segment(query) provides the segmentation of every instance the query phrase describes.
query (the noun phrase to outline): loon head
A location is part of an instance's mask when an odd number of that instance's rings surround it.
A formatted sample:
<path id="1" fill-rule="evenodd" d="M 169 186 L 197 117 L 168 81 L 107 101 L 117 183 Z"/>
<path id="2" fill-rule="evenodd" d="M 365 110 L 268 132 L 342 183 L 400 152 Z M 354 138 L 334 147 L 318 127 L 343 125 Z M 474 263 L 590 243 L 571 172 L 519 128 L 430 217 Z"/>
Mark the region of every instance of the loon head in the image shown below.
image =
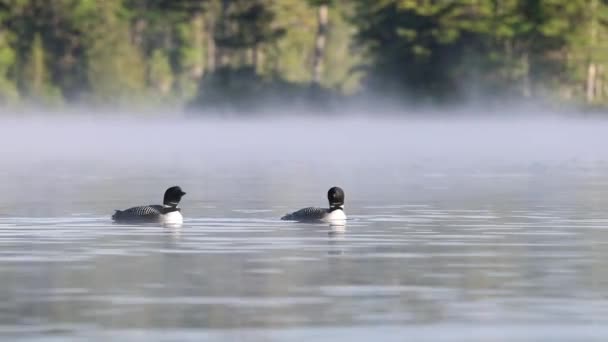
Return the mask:
<path id="1" fill-rule="evenodd" d="M 328 198 L 329 204 L 331 209 L 342 209 L 344 205 L 344 201 L 345 197 L 344 191 L 339 187 L 332 187 L 328 192 L 327 196 Z"/>
<path id="2" fill-rule="evenodd" d="M 167 206 L 176 207 L 179 203 L 181 199 L 186 193 L 182 191 L 182 189 L 178 186 L 174 186 L 169 188 L 165 191 L 163 205 Z"/>

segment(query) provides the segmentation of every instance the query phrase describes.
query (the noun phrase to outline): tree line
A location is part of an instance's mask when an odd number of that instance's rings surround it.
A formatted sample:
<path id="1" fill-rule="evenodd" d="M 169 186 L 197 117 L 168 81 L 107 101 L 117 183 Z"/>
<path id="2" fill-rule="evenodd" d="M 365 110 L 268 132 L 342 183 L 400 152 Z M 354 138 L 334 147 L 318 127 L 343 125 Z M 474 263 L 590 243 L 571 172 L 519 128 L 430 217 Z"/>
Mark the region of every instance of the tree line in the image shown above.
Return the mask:
<path id="1" fill-rule="evenodd" d="M 289 104 L 322 104 L 366 94 L 424 104 L 451 103 L 483 99 L 536 99 L 601 106 L 608 101 L 608 39 L 608 0 L 102 0 L 0 0 L 0 104 L 32 103 L 41 105 L 84 104 L 119 105 L 145 104 L 184 105 L 192 108 L 221 107 L 248 109 L 270 102 Z"/>

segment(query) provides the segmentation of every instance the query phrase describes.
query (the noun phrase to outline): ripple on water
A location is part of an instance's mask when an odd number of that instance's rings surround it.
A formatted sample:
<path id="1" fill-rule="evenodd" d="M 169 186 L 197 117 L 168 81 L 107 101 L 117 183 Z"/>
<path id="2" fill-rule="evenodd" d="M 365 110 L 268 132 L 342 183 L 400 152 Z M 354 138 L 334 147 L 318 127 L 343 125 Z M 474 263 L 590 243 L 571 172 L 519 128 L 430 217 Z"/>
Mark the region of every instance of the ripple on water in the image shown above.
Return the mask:
<path id="1" fill-rule="evenodd" d="M 590 321 L 608 323 L 608 305 L 602 300 L 608 295 L 600 266 L 608 253 L 608 234 L 603 233 L 608 221 L 599 210 L 590 218 L 549 205 L 531 209 L 525 202 L 471 203 L 460 200 L 425 203 L 357 206 L 343 230 L 337 231 L 326 225 L 283 222 L 273 216 L 282 209 L 275 205 L 249 205 L 227 209 L 224 217 L 204 217 L 209 209 L 219 212 L 220 205 L 202 206 L 178 228 L 172 229 L 152 225 L 140 226 L 110 224 L 108 217 L 94 216 L 0 218 L 0 272 L 3 280 L 0 285 L 0 334 L 26 335 L 36 339 L 112 338 L 119 340 L 188 340 L 237 338 L 229 328 L 265 341 L 344 339 L 366 341 L 370 339 L 470 341 L 504 340 L 522 341 L 570 339 L 564 337 L 593 337 L 581 330 L 579 335 L 542 330 L 555 322 L 577 324 Z M 519 329 L 517 324 L 526 324 L 526 330 L 510 335 L 506 328 Z M 491 325 L 500 332 L 481 331 Z M 392 329 L 397 336 L 386 333 Z"/>

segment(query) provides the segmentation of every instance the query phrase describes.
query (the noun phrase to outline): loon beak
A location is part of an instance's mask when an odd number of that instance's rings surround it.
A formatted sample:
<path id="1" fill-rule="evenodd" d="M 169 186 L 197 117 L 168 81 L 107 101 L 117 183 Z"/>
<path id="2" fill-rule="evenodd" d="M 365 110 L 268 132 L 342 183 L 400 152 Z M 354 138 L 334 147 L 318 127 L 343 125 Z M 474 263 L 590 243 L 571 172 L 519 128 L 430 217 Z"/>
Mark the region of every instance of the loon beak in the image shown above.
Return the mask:
<path id="1" fill-rule="evenodd" d="M 181 194 L 182 196 L 186 195 L 186 192 L 183 192 L 182 190 Z"/>

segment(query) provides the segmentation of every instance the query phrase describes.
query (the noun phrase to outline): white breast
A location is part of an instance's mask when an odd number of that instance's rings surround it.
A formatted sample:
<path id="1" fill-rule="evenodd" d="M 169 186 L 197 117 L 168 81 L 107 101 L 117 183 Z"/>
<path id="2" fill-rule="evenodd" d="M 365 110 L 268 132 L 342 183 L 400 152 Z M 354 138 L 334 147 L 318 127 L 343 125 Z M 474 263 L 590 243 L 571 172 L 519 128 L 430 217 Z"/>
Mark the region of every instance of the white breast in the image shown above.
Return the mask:
<path id="1" fill-rule="evenodd" d="M 182 224 L 183 222 L 183 217 L 180 211 L 174 211 L 166 214 L 162 215 L 162 223 L 167 224 Z"/>
<path id="2" fill-rule="evenodd" d="M 340 223 L 344 224 L 345 223 L 347 218 L 343 210 L 334 210 L 326 216 L 323 220 L 323 221 L 334 224 L 335 223 Z"/>

